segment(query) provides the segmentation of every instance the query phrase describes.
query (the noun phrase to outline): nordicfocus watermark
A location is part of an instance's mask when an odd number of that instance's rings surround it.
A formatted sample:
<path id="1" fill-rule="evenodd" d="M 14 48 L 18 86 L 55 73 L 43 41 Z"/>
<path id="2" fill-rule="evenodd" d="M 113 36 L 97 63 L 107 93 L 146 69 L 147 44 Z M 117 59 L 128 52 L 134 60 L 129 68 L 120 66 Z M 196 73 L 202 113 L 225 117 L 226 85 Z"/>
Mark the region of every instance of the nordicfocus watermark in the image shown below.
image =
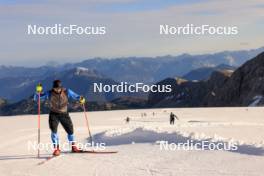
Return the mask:
<path id="1" fill-rule="evenodd" d="M 160 25 L 159 28 L 159 34 L 162 35 L 236 35 L 240 32 L 239 31 L 237 26 L 225 26 L 209 25 L 207 24 L 198 26 L 193 24 L 187 24 L 183 26 L 175 26 L 164 24 L 166 25 Z"/>
<path id="2" fill-rule="evenodd" d="M 108 93 L 109 92 L 115 92 L 124 93 L 128 92 L 132 93 L 143 92 L 151 92 L 155 93 L 158 92 L 162 93 L 167 92 L 171 92 L 172 90 L 172 89 L 171 85 L 147 85 L 143 83 L 128 84 L 127 82 L 121 82 L 120 84 L 108 85 L 100 83 L 93 83 L 93 92 L 104 92 Z"/>
<path id="3" fill-rule="evenodd" d="M 159 143 L 160 150 L 170 151 L 183 150 L 212 150 L 229 151 L 234 151 L 238 150 L 238 145 L 237 143 L 225 142 L 217 141 L 219 142 L 205 141 L 207 140 L 201 141 L 188 140 L 185 142 L 170 143 L 167 141 L 161 141 L 157 142 Z"/>
<path id="4" fill-rule="evenodd" d="M 66 25 L 59 24 L 55 24 L 51 26 L 47 26 L 35 25 L 30 24 L 28 25 L 27 26 L 27 34 L 30 35 L 102 35 L 106 34 L 106 26 L 82 26 L 74 24 Z"/>
<path id="5" fill-rule="evenodd" d="M 46 151 L 53 150 L 54 146 L 53 147 L 53 143 L 39 143 L 39 144 L 35 141 L 28 141 L 27 145 L 27 149 L 30 151 L 31 150 L 35 151 L 39 150 L 42 151 Z M 76 141 L 75 146 L 78 148 L 84 150 L 88 150 L 90 149 L 95 150 L 102 151 L 106 149 L 106 144 L 104 143 L 97 143 L 93 142 L 89 143 L 77 143 Z M 71 150 L 71 143 L 67 142 L 61 143 L 60 141 L 59 145 L 61 150 L 66 151 Z"/>

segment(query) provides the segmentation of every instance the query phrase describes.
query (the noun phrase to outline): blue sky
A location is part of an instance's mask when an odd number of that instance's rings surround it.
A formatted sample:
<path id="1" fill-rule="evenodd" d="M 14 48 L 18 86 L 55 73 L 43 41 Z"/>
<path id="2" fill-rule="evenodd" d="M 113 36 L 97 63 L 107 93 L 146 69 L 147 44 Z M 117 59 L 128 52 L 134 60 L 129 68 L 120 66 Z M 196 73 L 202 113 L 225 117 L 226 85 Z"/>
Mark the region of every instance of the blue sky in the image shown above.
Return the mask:
<path id="1" fill-rule="evenodd" d="M 101 9 L 98 8 L 98 10 L 104 11 L 103 10 L 104 9 L 108 10 L 110 12 L 136 12 L 141 11 L 156 10 L 160 9 L 165 8 L 172 5 L 178 5 L 187 4 L 198 3 L 206 0 L 188 0 L 190 1 L 182 0 L 141 0 L 137 1 L 133 1 L 125 3 L 118 3 L 108 4 L 104 6 L 103 6 L 103 9 Z M 102 6 L 98 6 L 100 7 L 102 8 L 102 7 Z"/>
<path id="2" fill-rule="evenodd" d="M 1 28 L 0 39 L 0 65 L 24 65 L 35 66 L 44 64 L 50 61 L 55 61 L 60 63 L 69 62 L 74 62 L 95 57 L 102 57 L 109 58 L 135 56 L 147 56 L 176 55 L 184 53 L 198 54 L 203 53 L 210 53 L 225 50 L 232 50 L 256 48 L 264 45 L 262 31 L 264 31 L 263 21 L 264 13 L 264 5 L 263 0 L 253 0 L 249 1 L 233 0 L 209 0 L 109 0 L 48 0 L 44 1 L 28 0 L 0 0 L 0 24 Z M 27 36 L 26 31 L 28 24 L 47 25 L 53 25 L 57 23 L 64 25 L 71 24 L 77 24 L 81 26 L 92 25 L 103 25 L 107 26 L 107 35 L 99 37 L 89 37 L 37 36 Z M 159 35 L 159 24 L 168 24 L 177 26 L 188 24 L 200 25 L 204 24 L 217 25 L 230 25 L 239 27 L 239 35 L 235 36 L 188 36 L 166 37 Z"/>
<path id="3" fill-rule="evenodd" d="M 143 7 L 150 6 L 156 8 L 158 8 L 170 5 L 181 4 L 188 4 L 201 2 L 207 0 L 138 0 L 136 1 L 125 1 L 125 3 L 123 3 L 120 1 L 112 1 L 112 6 L 113 4 L 117 5 L 116 7 L 124 8 L 122 7 L 124 6 L 119 6 L 125 4 L 134 6 L 140 9 L 141 9 L 141 6 L 145 6 Z M 52 1 L 38 0 L 39 1 L 33 0 L 1 0 L 0 3 L 3 4 L 27 4 L 51 2 Z M 129 10 L 131 9 L 124 7 L 127 8 L 123 10 Z M 111 3 L 111 0 L 110 1 Z"/>

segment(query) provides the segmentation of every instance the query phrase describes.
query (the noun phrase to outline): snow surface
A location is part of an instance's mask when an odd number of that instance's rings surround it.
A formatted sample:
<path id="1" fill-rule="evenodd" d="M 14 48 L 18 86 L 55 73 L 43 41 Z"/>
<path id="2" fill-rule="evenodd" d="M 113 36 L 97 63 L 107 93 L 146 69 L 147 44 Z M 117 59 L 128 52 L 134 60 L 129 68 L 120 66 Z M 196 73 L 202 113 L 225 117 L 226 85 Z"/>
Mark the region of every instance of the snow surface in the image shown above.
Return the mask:
<path id="1" fill-rule="evenodd" d="M 89 73 L 90 70 L 88 68 L 82 67 L 76 67 L 75 75 L 80 75 L 84 73 Z"/>
<path id="2" fill-rule="evenodd" d="M 92 154 L 70 154 L 64 153 L 59 157 L 49 161 L 42 165 L 36 165 L 40 162 L 43 161 L 45 157 L 50 155 L 52 151 L 48 150 L 41 151 L 41 159 L 36 158 L 36 151 L 28 150 L 28 141 L 37 141 L 37 117 L 32 115 L 7 117 L 0 117 L 0 137 L 1 141 L 0 150 L 0 176 L 7 176 L 88 176 L 93 175 L 106 176 L 111 175 L 115 176 L 124 175 L 133 176 L 137 175 L 144 176 L 148 175 L 167 176 L 197 176 L 218 176 L 222 175 L 235 176 L 264 176 L 264 120 L 263 116 L 264 112 L 264 108 L 258 107 L 251 107 L 249 108 L 229 108 L 157 109 L 127 110 L 119 111 L 89 112 L 88 116 L 91 127 L 91 131 L 95 142 L 105 142 L 107 145 L 107 150 L 118 150 L 117 154 L 100 155 Z M 212 142 L 234 142 L 238 143 L 238 147 L 237 151 L 183 150 L 169 151 L 161 150 L 158 142 L 165 140 L 171 143 L 185 142 L 190 139 L 196 141 L 208 140 Z M 75 129 L 75 134 L 78 141 L 85 143 L 88 136 L 83 113 L 70 113 Z M 41 142 L 47 143 L 50 142 L 50 132 L 48 128 L 48 115 L 41 116 Z M 168 125 L 170 111 L 174 113 L 181 119 L 173 125 Z M 59 130 L 60 141 L 66 141 L 66 134 L 60 125 Z M 127 124 L 124 119 L 129 116 L 132 120 Z M 146 113 L 148 116 L 141 117 L 141 113 Z"/>

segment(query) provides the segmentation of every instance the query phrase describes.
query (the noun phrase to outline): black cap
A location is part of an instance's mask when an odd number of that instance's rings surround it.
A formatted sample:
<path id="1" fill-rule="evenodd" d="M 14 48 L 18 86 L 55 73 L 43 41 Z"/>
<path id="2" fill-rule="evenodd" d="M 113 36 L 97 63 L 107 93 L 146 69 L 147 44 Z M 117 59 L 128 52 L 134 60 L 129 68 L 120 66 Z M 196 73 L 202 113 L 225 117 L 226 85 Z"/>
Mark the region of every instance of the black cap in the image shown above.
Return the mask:
<path id="1" fill-rule="evenodd" d="M 53 83 L 53 88 L 58 88 L 62 87 L 62 84 L 60 80 L 54 80 Z"/>

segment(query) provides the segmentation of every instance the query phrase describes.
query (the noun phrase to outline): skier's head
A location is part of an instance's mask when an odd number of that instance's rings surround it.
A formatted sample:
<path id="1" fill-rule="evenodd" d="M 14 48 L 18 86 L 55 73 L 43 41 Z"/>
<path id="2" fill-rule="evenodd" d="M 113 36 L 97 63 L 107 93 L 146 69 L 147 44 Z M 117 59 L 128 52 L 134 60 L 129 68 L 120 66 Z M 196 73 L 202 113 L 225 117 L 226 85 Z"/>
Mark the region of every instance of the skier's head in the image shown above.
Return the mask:
<path id="1" fill-rule="evenodd" d="M 60 80 L 54 80 L 53 83 L 53 88 L 61 88 L 62 86 L 62 84 Z"/>

